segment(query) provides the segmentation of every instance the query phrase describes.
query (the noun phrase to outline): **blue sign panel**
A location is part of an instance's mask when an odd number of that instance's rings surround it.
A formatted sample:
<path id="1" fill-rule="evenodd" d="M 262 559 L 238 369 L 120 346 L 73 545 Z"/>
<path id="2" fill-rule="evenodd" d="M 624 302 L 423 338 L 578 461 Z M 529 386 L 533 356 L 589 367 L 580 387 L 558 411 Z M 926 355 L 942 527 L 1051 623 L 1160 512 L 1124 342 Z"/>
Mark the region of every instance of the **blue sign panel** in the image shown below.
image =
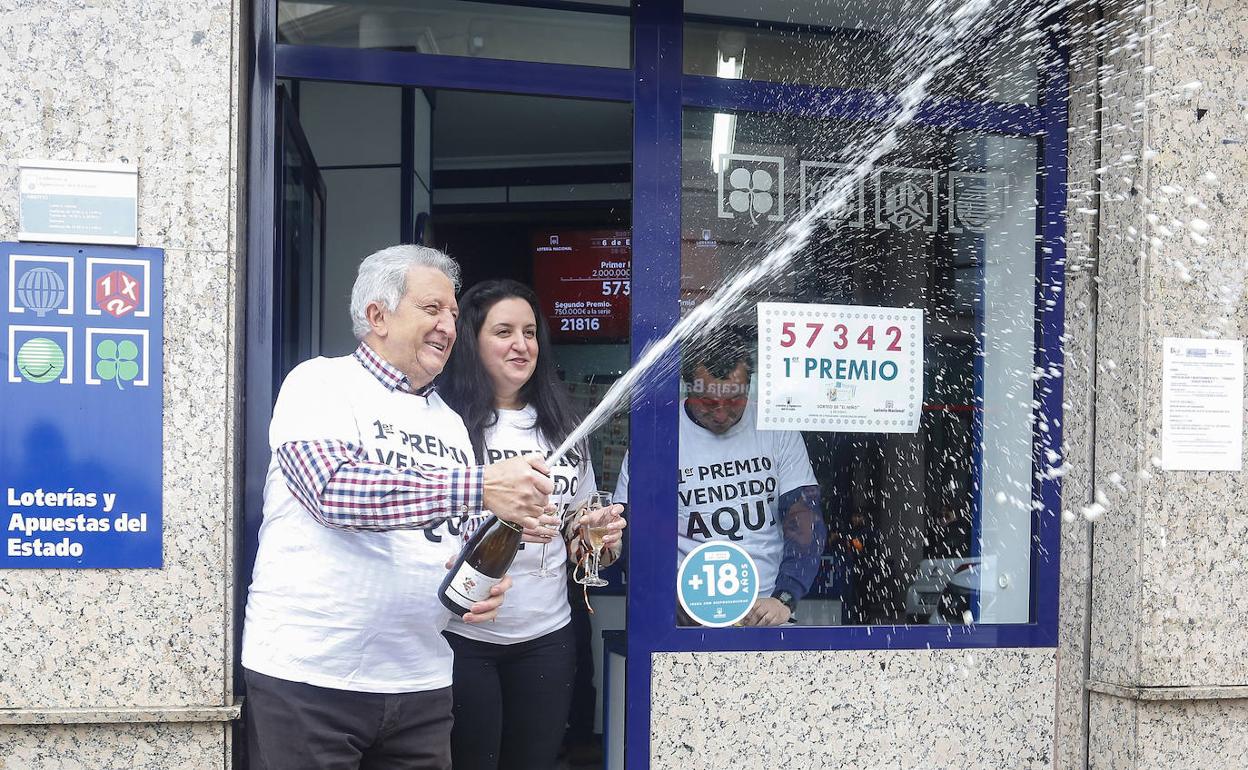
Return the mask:
<path id="1" fill-rule="evenodd" d="M 0 285 L 5 293 L 0 326 L 0 358 L 5 370 L 0 380 L 0 491 L 4 501 L 0 547 L 0 568 L 101 568 L 160 567 L 162 563 L 162 408 L 163 250 L 151 248 L 0 243 Z"/>
<path id="2" fill-rule="evenodd" d="M 704 626 L 721 627 L 733 625 L 745 617 L 754 604 L 758 593 L 757 568 L 752 558 L 740 545 L 726 541 L 710 541 L 695 548 L 683 559 L 678 572 L 678 596 L 681 607 L 694 620 Z"/>

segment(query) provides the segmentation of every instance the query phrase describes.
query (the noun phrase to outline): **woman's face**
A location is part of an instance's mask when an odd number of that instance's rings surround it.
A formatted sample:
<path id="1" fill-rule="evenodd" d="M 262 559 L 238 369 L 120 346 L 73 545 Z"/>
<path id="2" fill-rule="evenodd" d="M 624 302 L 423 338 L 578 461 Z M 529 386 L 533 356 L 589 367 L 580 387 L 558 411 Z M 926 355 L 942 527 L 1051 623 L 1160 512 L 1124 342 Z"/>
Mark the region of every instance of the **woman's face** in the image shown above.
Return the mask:
<path id="1" fill-rule="evenodd" d="M 497 301 L 488 311 L 478 335 L 479 354 L 483 365 L 491 380 L 496 397 L 510 399 L 527 382 L 534 372 L 539 351 L 538 347 L 536 318 L 528 302 L 520 298 L 512 297 Z"/>

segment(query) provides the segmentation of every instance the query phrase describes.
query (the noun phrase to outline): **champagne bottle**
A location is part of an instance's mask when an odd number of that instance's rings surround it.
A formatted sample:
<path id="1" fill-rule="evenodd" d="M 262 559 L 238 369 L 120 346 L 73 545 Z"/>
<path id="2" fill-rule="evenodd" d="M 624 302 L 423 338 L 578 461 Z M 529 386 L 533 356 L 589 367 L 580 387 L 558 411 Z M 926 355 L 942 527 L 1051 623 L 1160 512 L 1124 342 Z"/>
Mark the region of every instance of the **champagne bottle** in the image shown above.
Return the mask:
<path id="1" fill-rule="evenodd" d="M 462 616 L 470 610 L 472 605 L 489 597 L 491 588 L 500 582 L 513 562 L 520 544 L 522 528 L 491 515 L 468 541 L 440 586 L 440 599 L 442 604 L 457 615 Z"/>

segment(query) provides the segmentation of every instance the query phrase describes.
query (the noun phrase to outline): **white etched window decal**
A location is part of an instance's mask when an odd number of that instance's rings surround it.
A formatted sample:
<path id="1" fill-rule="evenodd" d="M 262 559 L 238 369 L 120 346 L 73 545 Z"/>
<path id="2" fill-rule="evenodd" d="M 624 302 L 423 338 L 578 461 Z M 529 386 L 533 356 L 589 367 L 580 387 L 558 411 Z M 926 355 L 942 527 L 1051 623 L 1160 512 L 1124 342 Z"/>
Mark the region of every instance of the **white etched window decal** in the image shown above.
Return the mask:
<path id="1" fill-rule="evenodd" d="M 937 228 L 938 173 L 931 170 L 900 167 L 884 167 L 874 174 L 876 204 L 875 225 L 876 229 L 894 229 L 902 231 L 912 231 L 921 227 L 924 232 L 935 232 Z"/>
<path id="2" fill-rule="evenodd" d="M 1007 204 L 1009 189 L 1009 174 L 997 172 L 973 172 L 949 171 L 948 178 L 950 201 L 948 205 L 948 227 L 950 233 L 960 233 L 966 230 L 982 232 L 1002 217 Z"/>
<path id="3" fill-rule="evenodd" d="M 784 219 L 784 162 L 782 157 L 726 154 L 722 157 L 718 174 L 718 218 L 733 219 L 739 214 L 748 214 L 752 223 L 757 224 L 759 217 L 765 216 L 766 220 L 776 222 Z"/>
<path id="4" fill-rule="evenodd" d="M 1009 202 L 1011 179 L 1007 172 L 942 171 L 905 167 L 882 167 L 872 174 L 870 195 L 865 180 L 858 181 L 846 202 L 822 219 L 830 231 L 840 227 L 865 228 L 869 218 L 879 230 L 936 232 L 943 216 L 949 233 L 984 232 L 1003 217 Z M 775 156 L 723 154 L 720 162 L 718 218 L 731 220 L 745 214 L 755 225 L 761 220 L 776 222 L 784 219 L 784 158 Z M 799 216 L 809 211 L 854 166 L 830 161 L 796 159 L 799 165 Z M 947 174 L 947 199 L 941 212 L 940 177 Z M 874 201 L 873 212 L 868 213 L 868 200 Z"/>
<path id="5" fill-rule="evenodd" d="M 854 168 L 852 165 L 832 162 L 801 160 L 799 164 L 799 175 L 801 214 L 805 213 L 827 194 L 836 182 Z M 860 178 L 855 185 L 849 199 L 839 208 L 832 211 L 823 219 L 830 231 L 842 226 L 861 228 L 866 226 L 866 205 L 863 182 Z"/>

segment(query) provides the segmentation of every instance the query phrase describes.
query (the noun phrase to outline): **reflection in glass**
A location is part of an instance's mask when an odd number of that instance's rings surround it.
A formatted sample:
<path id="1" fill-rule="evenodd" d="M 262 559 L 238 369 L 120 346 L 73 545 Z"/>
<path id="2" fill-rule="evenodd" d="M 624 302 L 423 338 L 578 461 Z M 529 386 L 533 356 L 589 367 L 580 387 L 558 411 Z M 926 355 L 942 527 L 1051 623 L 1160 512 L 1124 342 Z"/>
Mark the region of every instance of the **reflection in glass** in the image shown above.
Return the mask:
<path id="1" fill-rule="evenodd" d="M 711 339 L 721 344 L 731 330 L 754 345 L 757 302 L 768 301 L 923 309 L 923 408 L 918 433 L 802 432 L 802 445 L 815 480 L 820 527 L 808 524 L 806 532 L 824 543 L 810 588 L 795 597 L 798 624 L 1013 623 L 1029 621 L 1034 406 L 1034 362 L 1037 140 L 911 126 L 835 216 L 823 222 L 794 265 L 756 286 Z M 715 135 L 722 122 L 711 112 L 687 109 L 683 125 L 681 302 L 684 312 L 701 302 L 741 267 L 761 258 L 768 240 L 804 212 L 847 169 L 847 148 L 862 138 L 863 125 L 737 112 L 727 153 Z M 723 462 L 698 445 L 698 464 L 687 463 L 682 429 L 682 480 L 695 467 Z M 740 383 L 750 401 L 743 425 L 759 395 L 759 373 Z M 685 379 L 684 422 L 699 397 L 695 380 Z M 733 538 L 710 525 L 699 539 Z"/>
<path id="2" fill-rule="evenodd" d="M 590 12 L 456 0 L 422 0 L 413 3 L 394 0 L 340 0 L 336 2 L 300 2 L 280 0 L 278 10 L 278 42 L 306 45 L 380 49 L 492 59 L 613 67 L 630 67 L 630 19 L 627 14 Z M 616 2 L 598 2 L 605 10 Z"/>
<path id="3" fill-rule="evenodd" d="M 738 21 L 720 22 L 702 12 L 719 13 L 713 4 L 686 3 L 686 12 L 693 16 L 684 25 L 684 73 L 693 75 L 896 92 L 909 83 L 887 81 L 909 71 L 899 65 L 921 45 L 930 25 L 924 23 L 926 4 L 813 3 L 797 8 L 786 6 L 785 18 L 761 19 L 748 24 Z M 1010 14 L 1024 11 L 1004 6 L 993 14 L 1002 20 L 963 59 L 931 84 L 934 95 L 1003 103 L 1036 104 L 1039 41 L 1021 38 L 1019 28 L 1009 23 Z M 795 11 L 805 17 L 801 24 L 789 18 Z"/>

